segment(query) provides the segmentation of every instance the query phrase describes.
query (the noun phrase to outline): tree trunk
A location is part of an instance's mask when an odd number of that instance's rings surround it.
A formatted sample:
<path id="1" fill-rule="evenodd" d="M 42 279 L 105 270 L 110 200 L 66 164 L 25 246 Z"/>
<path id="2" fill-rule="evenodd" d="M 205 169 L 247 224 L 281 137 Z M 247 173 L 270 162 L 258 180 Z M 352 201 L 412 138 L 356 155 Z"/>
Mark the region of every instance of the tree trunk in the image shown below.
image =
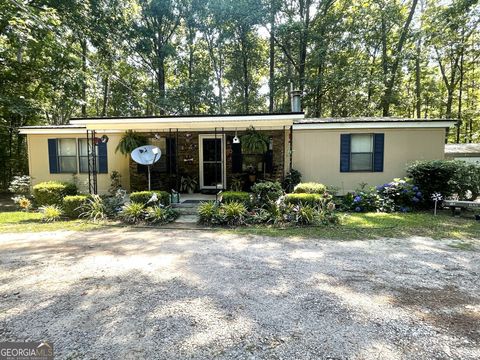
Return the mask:
<path id="1" fill-rule="evenodd" d="M 270 5 L 270 24 L 271 30 L 270 28 L 269 61 L 269 111 L 271 114 L 274 110 L 274 99 L 275 91 L 274 87 L 275 65 L 275 7 L 274 0 L 271 0 Z"/>
<path id="2" fill-rule="evenodd" d="M 109 90 L 110 82 L 108 74 L 103 80 L 104 85 L 102 110 L 101 115 L 103 117 L 107 116 L 107 111 L 109 103 Z"/>
<path id="3" fill-rule="evenodd" d="M 382 106 L 383 116 L 390 116 L 390 106 L 392 102 L 393 88 L 395 84 L 396 77 L 398 69 L 402 55 L 403 47 L 405 43 L 411 22 L 413 18 L 418 1 L 419 0 L 413 0 L 410 9 L 409 14 L 404 24 L 397 46 L 395 50 L 393 63 L 391 67 L 387 72 L 388 76 L 383 80 L 386 80 L 386 87 L 384 92 L 384 96 L 382 100 Z M 385 21 L 382 15 L 382 37 L 386 36 L 385 25 Z"/>
<path id="4" fill-rule="evenodd" d="M 82 117 L 86 117 L 87 115 L 87 97 L 86 93 L 87 83 L 87 58 L 86 60 L 87 54 L 87 44 L 85 39 L 81 39 L 82 59 L 82 86 L 81 84 L 82 90 L 82 102 L 81 111 Z"/>
<path id="5" fill-rule="evenodd" d="M 416 101 L 415 105 L 416 111 L 416 116 L 417 118 L 421 118 L 421 69 L 420 65 L 421 47 L 420 40 L 418 40 L 417 45 L 417 49 L 415 63 L 415 85 Z"/>

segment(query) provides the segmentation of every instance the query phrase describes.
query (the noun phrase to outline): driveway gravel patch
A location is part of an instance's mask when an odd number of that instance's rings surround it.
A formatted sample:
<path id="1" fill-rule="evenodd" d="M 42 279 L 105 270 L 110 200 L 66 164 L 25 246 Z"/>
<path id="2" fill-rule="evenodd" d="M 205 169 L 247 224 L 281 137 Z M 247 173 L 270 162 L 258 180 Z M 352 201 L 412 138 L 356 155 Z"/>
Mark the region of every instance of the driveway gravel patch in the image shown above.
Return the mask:
<path id="1" fill-rule="evenodd" d="M 101 232 L 61 232 L 0 235 L 0 341 L 46 340 L 54 343 L 56 359 L 213 359 L 480 359 L 480 271 L 478 243 L 469 252 L 452 247 L 452 241 L 436 241 L 421 237 L 359 241 L 345 241 L 318 239 L 273 238 L 191 230 L 133 230 L 119 228 Z"/>

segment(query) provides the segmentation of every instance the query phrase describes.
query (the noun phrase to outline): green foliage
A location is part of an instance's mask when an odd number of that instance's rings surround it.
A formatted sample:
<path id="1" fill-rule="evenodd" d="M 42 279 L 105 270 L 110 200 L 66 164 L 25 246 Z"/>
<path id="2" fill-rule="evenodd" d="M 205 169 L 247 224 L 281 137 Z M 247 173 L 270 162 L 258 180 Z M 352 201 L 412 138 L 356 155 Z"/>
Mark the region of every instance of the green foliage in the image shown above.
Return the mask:
<path id="1" fill-rule="evenodd" d="M 219 206 L 213 201 L 206 201 L 208 202 L 203 202 L 199 204 L 198 210 L 199 223 L 207 225 L 211 225 L 216 224 L 219 216 Z"/>
<path id="2" fill-rule="evenodd" d="M 68 217 L 72 219 L 79 218 L 82 212 L 82 207 L 87 203 L 88 196 L 84 195 L 74 195 L 72 196 L 65 196 L 63 199 L 62 207 L 64 214 Z"/>
<path id="3" fill-rule="evenodd" d="M 306 182 L 308 183 L 301 183 L 297 184 L 294 188 L 294 193 L 300 193 L 319 194 L 323 194 L 327 191 L 327 187 L 324 184 L 311 182 Z"/>
<path id="4" fill-rule="evenodd" d="M 251 189 L 252 191 L 255 204 L 261 207 L 273 203 L 278 200 L 279 197 L 283 195 L 283 190 L 281 184 L 278 182 L 265 181 L 263 182 L 259 182 L 253 185 Z"/>
<path id="5" fill-rule="evenodd" d="M 170 205 L 170 193 L 163 191 L 141 191 L 137 192 L 132 192 L 130 195 L 130 201 L 140 203 L 144 205 L 153 205 L 160 204 L 166 206 Z M 151 198 L 154 197 L 154 200 Z M 156 196 L 156 201 L 155 199 Z"/>
<path id="6" fill-rule="evenodd" d="M 241 136 L 241 140 L 242 152 L 248 154 L 262 154 L 267 151 L 269 142 L 269 138 L 265 134 L 254 129 L 253 126 L 246 130 L 245 134 Z"/>
<path id="7" fill-rule="evenodd" d="M 51 205 L 55 205 L 62 206 L 63 198 L 68 195 L 76 195 L 77 191 L 76 185 L 72 183 L 59 182 L 55 181 L 50 181 L 44 182 L 38 184 L 33 187 L 33 195 L 37 206 Z"/>
<path id="8" fill-rule="evenodd" d="M 480 167 L 460 161 L 446 160 L 434 160 L 432 161 L 420 161 L 410 164 L 407 168 L 407 172 L 415 184 L 424 192 L 426 200 L 431 202 L 431 195 L 437 192 L 442 194 L 443 198 L 450 197 L 455 194 L 462 200 L 475 199 L 480 193 Z"/>
<path id="9" fill-rule="evenodd" d="M 226 224 L 232 226 L 236 226 L 244 224 L 245 220 L 245 217 L 247 213 L 247 209 L 243 203 L 233 201 L 225 204 L 221 204 L 220 209 L 220 215 Z"/>
<path id="10" fill-rule="evenodd" d="M 60 207 L 56 205 L 46 205 L 41 207 L 40 206 L 39 210 L 42 215 L 42 220 L 46 222 L 54 222 L 60 220 L 60 219 L 62 215 L 62 211 Z"/>
<path id="11" fill-rule="evenodd" d="M 300 183 L 301 179 L 302 176 L 300 172 L 294 169 L 292 169 L 292 170 L 288 172 L 283 181 L 282 184 L 283 189 L 288 193 L 292 192 L 295 186 Z"/>
<path id="12" fill-rule="evenodd" d="M 108 190 L 108 191 L 113 197 L 117 192 L 118 190 L 122 189 L 121 180 L 121 174 L 117 171 L 115 170 L 111 172 L 110 177 L 110 186 Z"/>
<path id="13" fill-rule="evenodd" d="M 286 194 L 284 200 L 286 204 L 299 205 L 304 205 L 317 206 L 322 202 L 323 198 L 320 194 L 316 194 L 300 193 L 301 194 L 293 193 L 289 193 L 291 194 Z"/>
<path id="14" fill-rule="evenodd" d="M 221 193 L 222 199 L 220 200 L 224 203 L 237 202 L 243 203 L 247 206 L 251 203 L 251 198 L 250 193 L 246 192 L 238 191 L 225 191 Z"/>
<path id="15" fill-rule="evenodd" d="M 145 218 L 149 223 L 158 224 L 164 224 L 172 222 L 178 218 L 179 214 L 176 210 L 170 207 L 158 206 L 152 206 L 145 209 Z"/>
<path id="16" fill-rule="evenodd" d="M 142 221 L 145 217 L 145 208 L 143 203 L 131 202 L 131 203 L 124 205 L 121 211 L 120 211 L 118 215 L 121 220 L 127 223 L 134 224 L 136 224 Z"/>
<path id="17" fill-rule="evenodd" d="M 125 155 L 129 155 L 135 148 L 148 144 L 148 141 L 146 137 L 132 130 L 127 130 L 122 136 L 115 150 L 115 152 L 121 151 L 120 152 Z"/>
<path id="18" fill-rule="evenodd" d="M 95 194 L 88 198 L 81 208 L 81 212 L 80 217 L 96 222 L 98 221 L 107 219 L 109 214 L 106 206 L 104 200 L 100 196 Z"/>

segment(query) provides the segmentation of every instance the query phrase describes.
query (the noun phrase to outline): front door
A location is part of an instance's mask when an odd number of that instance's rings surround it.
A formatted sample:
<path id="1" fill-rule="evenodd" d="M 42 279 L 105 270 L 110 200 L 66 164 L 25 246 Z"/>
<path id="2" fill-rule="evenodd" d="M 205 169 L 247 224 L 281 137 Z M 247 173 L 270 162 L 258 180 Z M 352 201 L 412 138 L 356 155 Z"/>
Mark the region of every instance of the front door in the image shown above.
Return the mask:
<path id="1" fill-rule="evenodd" d="M 199 153 L 200 189 L 216 189 L 220 190 L 225 188 L 225 145 L 224 136 L 220 135 L 205 134 L 203 135 L 199 135 Z"/>

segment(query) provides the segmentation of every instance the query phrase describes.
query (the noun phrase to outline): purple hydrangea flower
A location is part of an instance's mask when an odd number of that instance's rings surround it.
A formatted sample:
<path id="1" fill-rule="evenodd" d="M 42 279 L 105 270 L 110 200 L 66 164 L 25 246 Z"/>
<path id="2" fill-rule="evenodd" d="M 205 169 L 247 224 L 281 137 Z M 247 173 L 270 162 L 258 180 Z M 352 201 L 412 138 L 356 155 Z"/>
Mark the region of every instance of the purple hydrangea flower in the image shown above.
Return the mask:
<path id="1" fill-rule="evenodd" d="M 353 203 L 357 203 L 361 201 L 362 200 L 361 196 L 356 196 L 353 201 L 355 202 Z"/>
<path id="2" fill-rule="evenodd" d="M 416 186 L 413 186 L 412 190 L 415 192 L 416 192 L 420 189 Z"/>
<path id="3" fill-rule="evenodd" d="M 355 210 L 357 212 L 361 212 L 361 207 L 356 207 Z"/>
<path id="4" fill-rule="evenodd" d="M 419 198 L 415 197 L 413 197 L 412 200 L 414 203 L 418 203 L 420 201 Z"/>
<path id="5" fill-rule="evenodd" d="M 422 197 L 422 193 L 420 191 L 416 193 L 416 197 L 421 198 Z"/>

